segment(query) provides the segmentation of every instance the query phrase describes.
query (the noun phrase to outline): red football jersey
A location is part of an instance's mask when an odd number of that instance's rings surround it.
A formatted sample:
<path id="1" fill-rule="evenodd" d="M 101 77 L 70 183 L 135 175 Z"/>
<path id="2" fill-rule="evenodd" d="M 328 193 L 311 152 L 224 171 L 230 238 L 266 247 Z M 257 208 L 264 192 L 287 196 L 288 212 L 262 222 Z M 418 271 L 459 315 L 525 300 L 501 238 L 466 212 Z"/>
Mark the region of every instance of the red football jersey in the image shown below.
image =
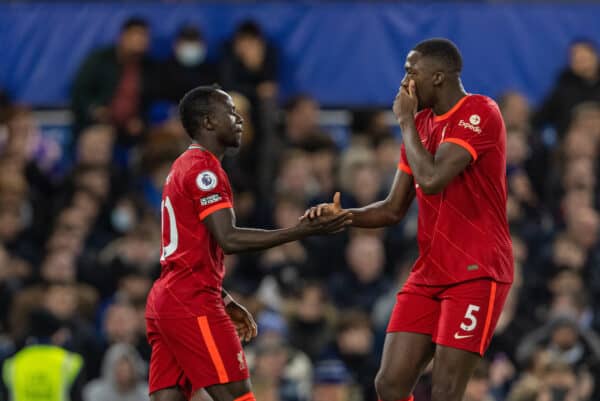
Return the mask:
<path id="1" fill-rule="evenodd" d="M 420 253 L 411 273 L 413 282 L 425 285 L 445 285 L 485 277 L 504 283 L 511 283 L 513 279 L 512 247 L 506 214 L 507 193 L 506 180 L 506 133 L 504 123 L 498 107 L 492 99 L 479 95 L 467 95 L 446 113 L 437 117 L 430 108 L 420 111 L 414 119 L 423 145 L 434 155 L 442 142 L 450 142 L 465 148 L 472 155 L 472 163 L 449 183 L 440 194 L 425 195 L 415 183 L 418 206 L 418 230 L 417 235 Z M 411 170 L 407 160 L 404 145 L 402 145 L 399 168 L 411 175 Z"/>
<path id="2" fill-rule="evenodd" d="M 162 246 L 161 259 L 161 276 L 154 284 L 147 301 L 146 316 L 152 318 L 176 318 L 205 315 L 217 308 L 223 307 L 221 292 L 224 273 L 224 253 L 201 220 L 216 211 L 225 208 L 231 208 L 233 200 L 231 188 L 228 178 L 219 161 L 213 154 L 197 145 L 192 145 L 173 164 L 164 186 L 161 207 Z"/>

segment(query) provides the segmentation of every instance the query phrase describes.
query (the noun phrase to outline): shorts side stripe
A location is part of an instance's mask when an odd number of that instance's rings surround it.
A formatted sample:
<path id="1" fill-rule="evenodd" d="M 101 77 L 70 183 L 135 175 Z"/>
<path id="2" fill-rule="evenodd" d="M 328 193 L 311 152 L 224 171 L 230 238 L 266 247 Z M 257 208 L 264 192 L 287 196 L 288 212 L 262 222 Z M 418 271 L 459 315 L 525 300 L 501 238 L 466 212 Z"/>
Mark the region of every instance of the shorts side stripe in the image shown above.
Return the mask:
<path id="1" fill-rule="evenodd" d="M 219 379 L 220 383 L 225 383 L 229 382 L 229 378 L 221 357 L 212 335 L 208 321 L 206 316 L 201 316 L 197 318 L 197 319 L 200 330 L 203 337 L 211 358 L 217 372 Z"/>
<path id="2" fill-rule="evenodd" d="M 256 401 L 254 394 L 251 392 L 249 392 L 235 399 L 234 401 Z"/>
<path id="3" fill-rule="evenodd" d="M 493 314 L 493 310 L 495 302 L 496 292 L 497 283 L 495 281 L 491 281 L 490 297 L 489 300 L 488 307 L 485 324 L 481 341 L 479 354 L 483 355 L 486 341 L 490 327 L 491 321 Z"/>

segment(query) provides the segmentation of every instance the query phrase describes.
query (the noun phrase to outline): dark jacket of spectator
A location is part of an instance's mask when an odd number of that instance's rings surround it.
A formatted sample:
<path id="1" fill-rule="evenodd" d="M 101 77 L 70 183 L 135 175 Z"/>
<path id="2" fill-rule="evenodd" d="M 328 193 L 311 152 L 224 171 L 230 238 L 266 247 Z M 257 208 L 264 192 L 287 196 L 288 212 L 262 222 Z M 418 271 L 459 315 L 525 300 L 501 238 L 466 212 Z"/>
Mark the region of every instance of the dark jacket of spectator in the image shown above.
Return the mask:
<path id="1" fill-rule="evenodd" d="M 238 29 L 232 41 L 225 44 L 223 57 L 219 67 L 223 86 L 228 90 L 239 92 L 248 98 L 253 103 L 260 97 L 270 97 L 261 95 L 260 84 L 275 83 L 277 79 L 277 53 L 275 48 L 267 43 L 259 26 L 252 22 L 244 22 Z"/>
<path id="2" fill-rule="evenodd" d="M 576 74 L 570 68 L 565 70 L 561 73 L 557 82 L 550 94 L 545 98 L 540 109 L 534 116 L 534 126 L 539 127 L 545 124 L 552 124 L 561 137 L 566 131 L 572 118 L 571 114 L 575 106 L 584 102 L 600 102 L 600 78 L 594 82 L 587 80 Z"/>
<path id="3" fill-rule="evenodd" d="M 100 115 L 96 111 L 98 107 L 109 107 L 124 72 L 123 67 L 119 60 L 116 47 L 111 46 L 96 51 L 89 55 L 80 68 L 75 79 L 72 90 L 72 108 L 75 115 L 75 127 L 76 131 L 95 122 L 103 122 L 104 116 Z M 150 59 L 143 57 L 139 65 L 140 81 L 140 112 L 144 107 L 144 92 L 148 84 L 151 68 Z"/>
<path id="4" fill-rule="evenodd" d="M 195 87 L 202 85 L 210 85 L 216 83 L 218 79 L 216 66 L 206 60 L 206 45 L 200 32 L 192 26 L 181 28 L 176 38 L 171 56 L 166 60 L 156 65 L 151 82 L 151 100 L 160 100 L 178 103 L 187 92 Z"/>

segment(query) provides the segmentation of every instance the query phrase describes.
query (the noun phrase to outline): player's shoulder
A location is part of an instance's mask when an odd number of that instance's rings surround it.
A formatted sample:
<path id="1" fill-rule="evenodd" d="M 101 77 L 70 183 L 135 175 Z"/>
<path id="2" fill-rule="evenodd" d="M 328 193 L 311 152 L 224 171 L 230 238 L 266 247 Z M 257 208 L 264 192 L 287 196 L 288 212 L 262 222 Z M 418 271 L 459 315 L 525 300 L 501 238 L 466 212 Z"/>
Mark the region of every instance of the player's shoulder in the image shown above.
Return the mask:
<path id="1" fill-rule="evenodd" d="M 471 124 L 472 126 L 497 125 L 501 120 L 501 114 L 495 101 L 487 96 L 476 94 L 472 94 L 467 97 L 456 114 L 455 119 L 461 124 Z"/>
<path id="2" fill-rule="evenodd" d="M 197 149 L 191 148 L 186 151 L 177 159 L 176 163 L 189 174 L 196 174 L 200 171 L 206 169 L 213 170 L 216 172 L 220 172 L 222 168 L 218 159 L 208 151 L 201 149 Z"/>
<path id="3" fill-rule="evenodd" d="M 491 98 L 487 96 L 479 94 L 470 94 L 467 98 L 464 104 L 464 108 L 465 112 L 471 113 L 475 113 L 477 112 L 483 115 L 499 115 L 499 108 L 496 102 Z"/>
<path id="4" fill-rule="evenodd" d="M 189 149 L 186 153 L 184 157 L 186 173 L 185 185 L 204 191 L 210 191 L 214 189 L 218 186 L 228 182 L 227 174 L 223 169 L 219 160 L 211 153 L 203 149 Z"/>

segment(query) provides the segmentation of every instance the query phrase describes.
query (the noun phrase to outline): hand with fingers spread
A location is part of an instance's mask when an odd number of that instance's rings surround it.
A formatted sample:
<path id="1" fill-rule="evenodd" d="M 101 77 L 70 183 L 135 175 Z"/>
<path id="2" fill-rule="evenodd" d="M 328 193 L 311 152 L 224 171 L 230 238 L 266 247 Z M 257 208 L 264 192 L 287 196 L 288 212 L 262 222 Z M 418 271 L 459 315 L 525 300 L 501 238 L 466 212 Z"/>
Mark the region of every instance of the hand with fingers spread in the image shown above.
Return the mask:
<path id="1" fill-rule="evenodd" d="M 316 206 L 307 209 L 303 216 L 299 217 L 301 221 L 305 219 L 313 220 L 318 217 L 336 215 L 344 211 L 341 206 L 340 193 L 336 192 L 333 198 L 333 203 L 322 203 Z"/>
<path id="2" fill-rule="evenodd" d="M 257 335 L 257 326 L 250 312 L 243 306 L 233 300 L 227 304 L 225 308 L 227 313 L 234 324 L 240 340 L 248 342 Z"/>

